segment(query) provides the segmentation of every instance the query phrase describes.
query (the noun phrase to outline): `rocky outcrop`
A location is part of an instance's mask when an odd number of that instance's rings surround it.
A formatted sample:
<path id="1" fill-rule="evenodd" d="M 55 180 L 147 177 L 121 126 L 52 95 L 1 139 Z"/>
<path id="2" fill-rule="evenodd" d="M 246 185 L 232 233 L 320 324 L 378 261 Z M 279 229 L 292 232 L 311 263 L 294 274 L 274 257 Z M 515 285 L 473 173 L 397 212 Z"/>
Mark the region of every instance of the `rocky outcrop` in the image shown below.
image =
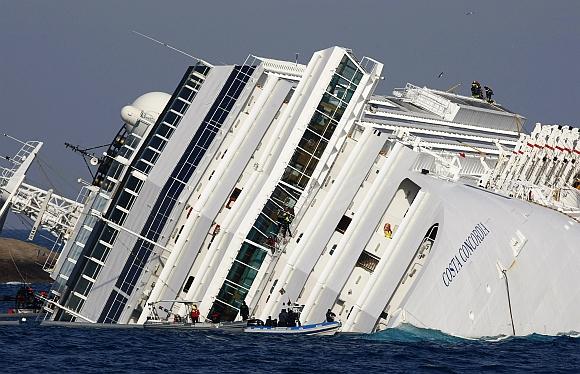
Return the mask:
<path id="1" fill-rule="evenodd" d="M 47 249 L 31 243 L 21 241 L 16 239 L 4 238 L 0 238 L 0 283 L 9 282 L 43 283 L 52 281 L 47 272 L 42 269 L 50 253 Z"/>

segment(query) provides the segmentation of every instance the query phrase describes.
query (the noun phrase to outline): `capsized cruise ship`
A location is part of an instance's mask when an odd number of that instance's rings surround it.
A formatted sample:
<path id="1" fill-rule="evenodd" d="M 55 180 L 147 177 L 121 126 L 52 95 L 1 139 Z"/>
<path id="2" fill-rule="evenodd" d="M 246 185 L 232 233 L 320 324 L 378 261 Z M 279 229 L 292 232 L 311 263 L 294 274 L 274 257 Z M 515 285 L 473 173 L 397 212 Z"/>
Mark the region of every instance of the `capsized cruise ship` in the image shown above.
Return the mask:
<path id="1" fill-rule="evenodd" d="M 580 264 L 579 130 L 574 127 L 538 124 L 531 134 L 523 133 L 524 117 L 492 101 L 408 84 L 389 96 L 375 95 L 384 65 L 369 57 L 357 58 L 350 49 L 335 47 L 315 52 L 307 65 L 252 56 L 240 65 L 215 66 L 202 60 L 187 69 L 172 95 L 155 91 L 142 95 L 121 110 L 122 126 L 99 163 L 92 184 L 83 187 L 76 201 L 22 183 L 26 169 L 38 150 L 31 142 L 23 154 L 28 163 L 4 169 L 0 183 L 3 188 L 3 215 L 9 208 L 34 219 L 33 231 L 42 226 L 58 236 L 64 244 L 55 261 L 45 265 L 55 279 L 46 308 L 48 320 L 93 323 L 144 324 L 152 314 L 151 306 L 162 318 L 186 314 L 183 301 L 196 302 L 204 317 L 229 321 L 239 320 L 241 302 L 248 304 L 252 316 L 264 320 L 291 304 L 301 306 L 300 320 L 303 324 L 321 322 L 329 308 L 342 323 L 342 332 L 370 333 L 407 323 L 463 337 L 566 333 L 580 330 L 580 274 L 575 270 Z"/>

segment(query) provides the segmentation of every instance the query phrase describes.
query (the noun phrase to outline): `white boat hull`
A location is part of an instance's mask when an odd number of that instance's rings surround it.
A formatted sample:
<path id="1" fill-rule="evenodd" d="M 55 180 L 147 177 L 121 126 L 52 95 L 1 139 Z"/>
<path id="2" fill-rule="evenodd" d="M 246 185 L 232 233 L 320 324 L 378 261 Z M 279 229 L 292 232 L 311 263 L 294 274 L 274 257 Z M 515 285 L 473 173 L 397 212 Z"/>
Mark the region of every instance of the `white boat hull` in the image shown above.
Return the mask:
<path id="1" fill-rule="evenodd" d="M 243 332 L 251 333 L 274 334 L 303 335 L 332 335 L 336 334 L 341 326 L 341 322 L 324 322 L 321 323 L 292 327 L 281 327 L 259 326 L 253 326 L 245 328 Z"/>

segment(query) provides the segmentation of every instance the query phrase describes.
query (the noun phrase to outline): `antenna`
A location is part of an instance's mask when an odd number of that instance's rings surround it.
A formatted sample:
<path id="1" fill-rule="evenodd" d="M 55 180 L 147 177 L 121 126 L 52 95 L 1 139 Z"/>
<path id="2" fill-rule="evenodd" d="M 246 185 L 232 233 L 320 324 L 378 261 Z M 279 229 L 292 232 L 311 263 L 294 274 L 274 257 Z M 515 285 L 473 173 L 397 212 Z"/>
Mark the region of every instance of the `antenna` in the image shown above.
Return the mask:
<path id="1" fill-rule="evenodd" d="M 461 83 L 458 83 L 454 85 L 453 86 L 446 90 L 446 92 L 451 93 L 456 93 L 454 92 L 460 85 L 461 87 Z"/>
<path id="2" fill-rule="evenodd" d="M 206 65 L 210 67 L 213 67 L 213 65 L 202 59 L 196 57 L 183 51 L 168 44 L 145 34 L 132 30 L 132 32 L 138 35 L 148 39 L 154 42 L 164 46 L 179 53 L 191 58 Z"/>
<path id="3" fill-rule="evenodd" d="M 65 147 L 70 148 L 73 152 L 78 153 L 82 156 L 85 163 L 92 177 L 94 178 L 93 173 L 89 165 L 96 166 L 102 161 L 92 153 L 88 151 L 109 146 L 109 144 L 98 146 L 86 148 L 81 148 L 77 145 L 73 145 L 65 141 Z M 87 158 L 89 158 L 89 162 L 87 162 Z"/>

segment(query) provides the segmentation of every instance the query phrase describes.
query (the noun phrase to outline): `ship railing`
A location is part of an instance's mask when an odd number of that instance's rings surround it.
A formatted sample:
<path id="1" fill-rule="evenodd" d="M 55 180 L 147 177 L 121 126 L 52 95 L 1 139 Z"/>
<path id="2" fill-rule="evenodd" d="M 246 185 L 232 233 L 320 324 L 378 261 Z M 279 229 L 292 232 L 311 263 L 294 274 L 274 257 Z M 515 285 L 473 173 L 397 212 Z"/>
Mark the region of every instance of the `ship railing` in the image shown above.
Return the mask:
<path id="1" fill-rule="evenodd" d="M 12 211 L 16 213 L 23 214 L 35 220 L 38 219 L 41 226 L 56 237 L 63 236 L 63 238 L 68 238 L 82 211 L 83 205 L 74 201 L 45 190 L 24 183 L 23 182 L 12 200 Z"/>
<path id="2" fill-rule="evenodd" d="M 39 143 L 38 141 L 31 141 L 25 142 L 15 139 L 23 145 L 16 154 L 15 156 L 11 157 L 7 157 L 6 159 L 13 164 L 12 168 L 1 167 L 0 178 L 0 188 L 8 184 L 8 182 L 16 172 L 21 164 L 28 158 L 30 154 L 34 152 Z M 7 136 L 6 134 L 3 135 Z"/>
<path id="3" fill-rule="evenodd" d="M 379 64 L 379 62 L 371 58 L 364 56 L 359 63 L 362 68 L 368 73 L 374 73 L 376 69 L 376 68 Z"/>
<path id="4" fill-rule="evenodd" d="M 557 210 L 567 215 L 576 220 L 580 220 L 580 191 L 570 188 L 555 188 L 543 185 L 537 185 L 527 181 L 515 181 L 508 186 L 512 196 L 519 199 L 535 203 L 553 209 Z M 562 198 L 567 196 L 567 199 Z"/>
<path id="5" fill-rule="evenodd" d="M 394 96 L 398 97 L 417 106 L 433 113 L 439 116 L 444 117 L 449 111 L 449 107 L 451 103 L 449 100 L 434 93 L 430 90 L 426 88 L 422 88 L 409 83 L 408 82 L 404 88 L 395 88 L 393 92 Z"/>
<path id="6" fill-rule="evenodd" d="M 414 163 L 412 170 L 414 171 L 423 172 L 423 170 L 427 170 L 431 173 L 443 179 L 455 181 L 459 179 L 462 167 L 458 157 L 456 155 L 445 153 L 437 153 L 425 148 L 421 149 L 421 153 Z"/>

